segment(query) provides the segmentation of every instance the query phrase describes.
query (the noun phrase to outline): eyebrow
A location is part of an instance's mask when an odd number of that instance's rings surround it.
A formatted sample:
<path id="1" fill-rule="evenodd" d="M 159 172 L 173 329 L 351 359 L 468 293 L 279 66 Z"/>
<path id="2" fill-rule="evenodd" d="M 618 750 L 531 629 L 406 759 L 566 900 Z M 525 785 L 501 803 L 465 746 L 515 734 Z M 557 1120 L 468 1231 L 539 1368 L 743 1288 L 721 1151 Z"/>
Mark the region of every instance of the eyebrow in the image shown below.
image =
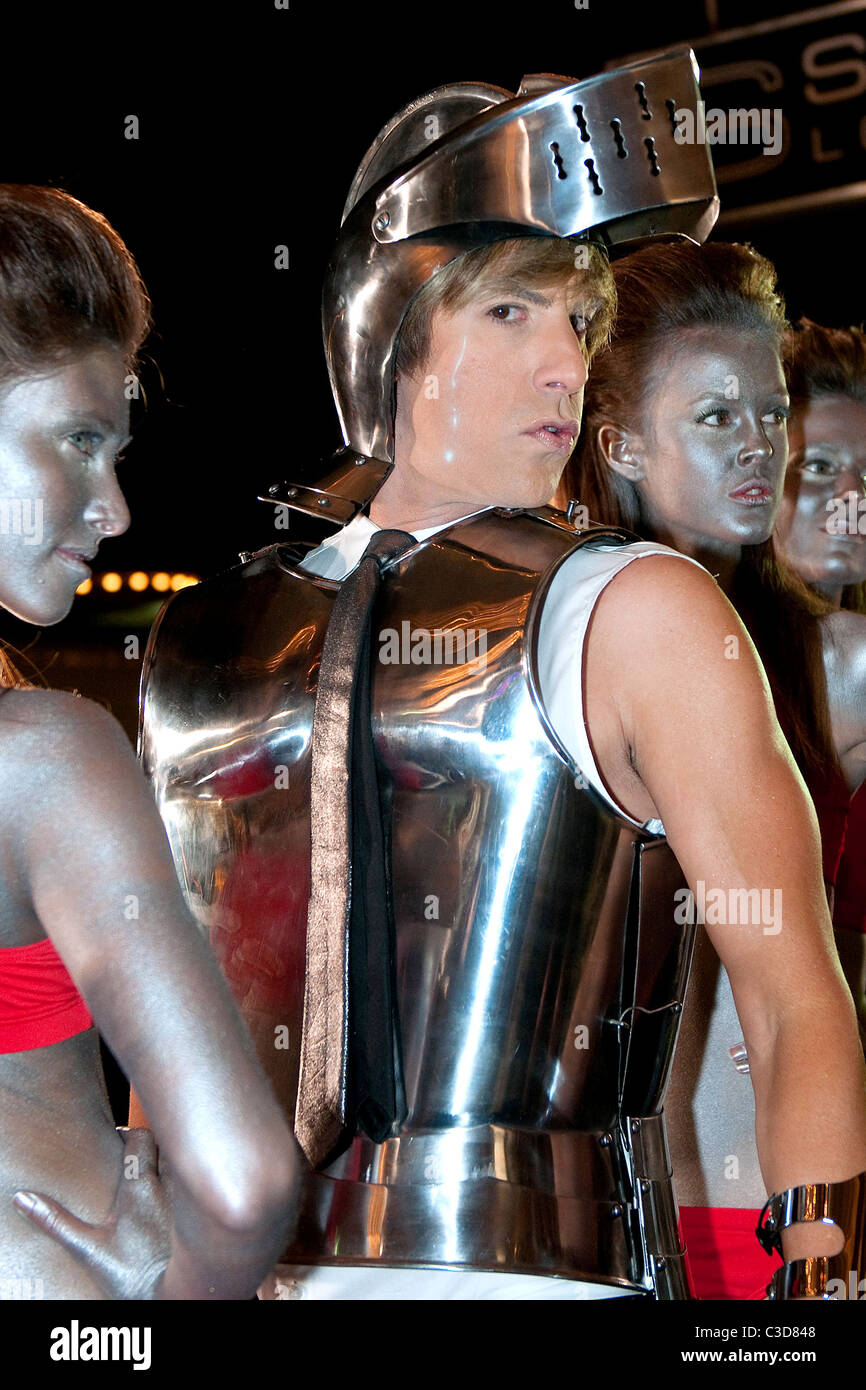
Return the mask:
<path id="1" fill-rule="evenodd" d="M 58 428 L 64 430 L 79 428 L 86 426 L 96 426 L 106 436 L 120 438 L 123 433 L 124 425 L 106 418 L 95 412 L 79 411 L 62 419 L 59 423 Z M 118 447 L 123 448 L 132 441 L 132 436 L 128 435 Z"/>
<path id="2" fill-rule="evenodd" d="M 689 407 L 699 404 L 703 401 L 708 400 L 715 400 L 729 404 L 732 400 L 736 401 L 739 397 L 730 397 L 719 391 L 707 391 L 694 398 L 687 403 Z M 790 404 L 790 398 L 787 392 L 781 390 L 777 390 L 770 393 L 770 399 L 777 398 L 788 407 Z"/>
<path id="3" fill-rule="evenodd" d="M 501 277 L 490 281 L 483 291 L 484 295 L 495 296 L 501 294 L 512 295 L 544 308 L 551 308 L 552 301 L 540 292 L 532 289 L 519 280 L 506 277 Z M 579 311 L 590 318 L 603 307 L 603 301 L 596 295 L 576 297 L 573 313 Z"/>
<path id="4" fill-rule="evenodd" d="M 831 455 L 834 461 L 844 461 L 845 446 L 841 446 L 825 443 L 814 443 L 807 444 L 797 450 L 797 453 L 805 457 L 811 452 L 820 455 Z"/>
<path id="5" fill-rule="evenodd" d="M 484 289 L 484 295 L 512 294 L 542 307 L 550 307 L 551 301 L 539 292 L 529 288 L 518 280 L 503 277 L 491 281 Z"/>

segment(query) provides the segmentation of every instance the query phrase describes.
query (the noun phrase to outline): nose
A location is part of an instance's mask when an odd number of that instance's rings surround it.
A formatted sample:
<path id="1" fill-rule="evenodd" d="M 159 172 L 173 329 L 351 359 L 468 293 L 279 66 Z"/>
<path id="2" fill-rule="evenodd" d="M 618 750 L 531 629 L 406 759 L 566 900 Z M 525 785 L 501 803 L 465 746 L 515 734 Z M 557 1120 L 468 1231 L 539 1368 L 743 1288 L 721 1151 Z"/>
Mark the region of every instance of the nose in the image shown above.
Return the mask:
<path id="1" fill-rule="evenodd" d="M 762 422 L 757 419 L 748 428 L 747 435 L 737 455 L 737 464 L 744 467 L 750 466 L 757 460 L 768 460 L 774 457 L 775 450 L 773 444 L 766 431 Z"/>
<path id="2" fill-rule="evenodd" d="M 859 496 L 866 496 L 866 468 L 861 468 L 852 462 L 839 474 L 836 495 L 843 498 L 853 491 Z"/>
<path id="3" fill-rule="evenodd" d="M 551 323 L 543 340 L 542 356 L 534 375 L 534 385 L 545 393 L 571 396 L 582 390 L 588 378 L 588 370 L 582 345 L 568 315 L 557 316 L 555 323 Z"/>
<path id="4" fill-rule="evenodd" d="M 92 493 L 85 507 L 84 518 L 99 540 L 108 537 L 121 535 L 128 529 L 131 519 L 129 509 L 116 477 L 113 468 L 102 477 Z"/>

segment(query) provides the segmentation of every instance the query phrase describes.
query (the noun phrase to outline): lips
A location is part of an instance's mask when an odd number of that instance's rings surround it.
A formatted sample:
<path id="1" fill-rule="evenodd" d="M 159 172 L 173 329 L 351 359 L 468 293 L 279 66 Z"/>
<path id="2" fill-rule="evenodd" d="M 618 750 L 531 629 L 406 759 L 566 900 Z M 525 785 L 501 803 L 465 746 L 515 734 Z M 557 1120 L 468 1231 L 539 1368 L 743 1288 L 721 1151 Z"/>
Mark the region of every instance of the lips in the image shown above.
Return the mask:
<path id="1" fill-rule="evenodd" d="M 575 420 L 567 421 L 558 419 L 534 421 L 524 433 L 545 447 L 560 450 L 570 451 L 573 446 L 579 432 L 579 426 Z"/>
<path id="2" fill-rule="evenodd" d="M 85 552 L 63 547 L 56 547 L 55 552 L 63 561 L 88 575 L 91 573 L 88 561 L 92 560 L 96 552 Z"/>
<path id="3" fill-rule="evenodd" d="M 775 499 L 776 488 L 763 478 L 755 477 L 745 482 L 739 487 L 728 494 L 729 498 L 746 505 L 758 506 L 765 505 Z"/>

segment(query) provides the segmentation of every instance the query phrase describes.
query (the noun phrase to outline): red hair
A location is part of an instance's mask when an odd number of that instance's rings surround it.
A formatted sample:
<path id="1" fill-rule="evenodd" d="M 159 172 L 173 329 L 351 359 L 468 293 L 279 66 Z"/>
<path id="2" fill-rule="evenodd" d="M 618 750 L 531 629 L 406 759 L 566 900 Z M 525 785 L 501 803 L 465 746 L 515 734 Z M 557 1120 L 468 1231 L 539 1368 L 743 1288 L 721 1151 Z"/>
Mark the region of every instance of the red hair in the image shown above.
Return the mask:
<path id="1" fill-rule="evenodd" d="M 787 324 L 773 265 L 747 245 L 718 243 L 703 246 L 683 241 L 649 245 L 613 265 L 617 294 L 617 319 L 610 347 L 596 355 L 585 390 L 582 431 L 564 475 L 558 499 L 566 495 L 581 500 L 593 520 L 650 535 L 636 487 L 609 468 L 599 445 L 598 431 L 605 422 L 639 433 L 646 405 L 657 385 L 660 364 L 668 359 L 672 342 L 683 332 L 696 327 L 726 327 L 766 339 L 769 349 L 780 352 Z M 830 730 L 819 618 L 830 610 L 777 556 L 771 539 L 762 544 L 744 547 L 730 595 L 762 658 L 774 696 L 778 717 L 801 769 L 819 772 L 837 760 Z"/>
<path id="2" fill-rule="evenodd" d="M 817 397 L 839 394 L 866 406 L 866 334 L 861 327 L 842 329 L 826 328 L 804 317 L 785 336 L 783 347 L 783 364 L 793 405 L 802 407 Z M 841 607 L 866 614 L 866 580 L 843 588 Z"/>

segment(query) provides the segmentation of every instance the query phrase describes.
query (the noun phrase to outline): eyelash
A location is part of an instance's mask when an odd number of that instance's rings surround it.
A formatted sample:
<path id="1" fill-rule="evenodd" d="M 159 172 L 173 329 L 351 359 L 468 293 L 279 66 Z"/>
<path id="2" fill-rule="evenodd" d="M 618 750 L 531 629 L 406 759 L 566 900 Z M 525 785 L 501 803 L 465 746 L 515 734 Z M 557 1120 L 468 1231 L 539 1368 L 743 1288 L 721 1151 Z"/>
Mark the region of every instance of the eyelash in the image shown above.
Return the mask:
<path id="1" fill-rule="evenodd" d="M 86 430 L 78 430 L 67 436 L 74 448 L 86 458 L 93 458 L 103 440 L 103 436 L 97 432 Z M 74 441 L 83 438 L 91 441 L 91 449 L 81 449 Z M 112 462 L 115 467 L 125 460 L 126 454 L 124 450 L 114 456 Z"/>
<path id="2" fill-rule="evenodd" d="M 496 305 L 489 310 L 489 315 L 495 322 L 513 327 L 514 323 L 523 321 L 499 316 L 499 311 L 504 310 L 518 310 L 525 315 L 526 312 L 524 306 L 518 304 L 508 303 L 502 303 Z"/>
<path id="3" fill-rule="evenodd" d="M 98 445 L 102 438 L 97 432 L 85 430 L 78 430 L 73 432 L 67 437 L 79 453 L 91 458 L 95 452 L 94 445 Z M 81 448 L 74 441 L 81 438 L 91 441 L 91 450 Z"/>
<path id="4" fill-rule="evenodd" d="M 525 313 L 525 306 L 514 303 L 504 303 L 493 306 L 488 312 L 489 316 L 496 322 L 508 326 L 512 326 L 517 322 L 524 321 L 499 317 L 497 311 L 515 309 Z M 583 337 L 588 333 L 592 319 L 586 315 L 580 314 L 575 314 L 570 316 L 572 324 L 577 335 Z M 575 320 L 580 320 L 582 326 L 578 328 Z"/>
<path id="5" fill-rule="evenodd" d="M 812 458 L 804 461 L 801 467 L 801 471 L 809 471 L 819 473 L 819 469 L 815 465 L 821 465 L 820 476 L 830 476 L 836 472 L 835 466 L 829 461 L 821 458 Z"/>
<path id="6" fill-rule="evenodd" d="M 714 415 L 720 415 L 724 414 L 730 418 L 730 411 L 725 407 L 716 407 L 708 409 L 700 414 L 696 419 L 696 423 L 700 423 L 705 421 Z M 774 409 L 771 413 L 782 418 L 775 420 L 776 425 L 786 423 L 790 416 L 790 412 L 787 408 L 779 407 Z"/>

